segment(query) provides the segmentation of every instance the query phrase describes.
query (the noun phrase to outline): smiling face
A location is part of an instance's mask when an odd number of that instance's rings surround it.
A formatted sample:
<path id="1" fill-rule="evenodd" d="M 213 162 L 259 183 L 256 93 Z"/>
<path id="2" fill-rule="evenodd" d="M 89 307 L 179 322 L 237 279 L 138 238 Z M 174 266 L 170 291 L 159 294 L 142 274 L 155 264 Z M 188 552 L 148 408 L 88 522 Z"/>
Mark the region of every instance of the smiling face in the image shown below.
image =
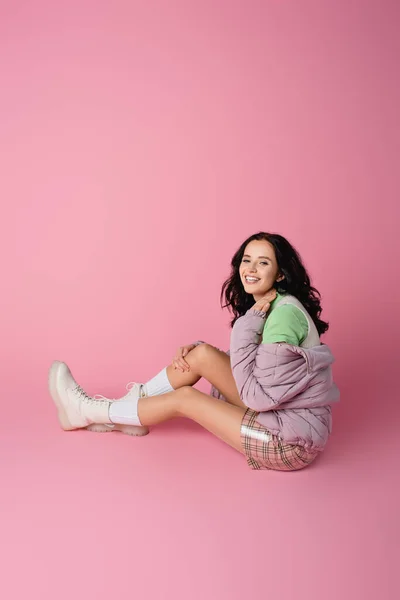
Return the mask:
<path id="1" fill-rule="evenodd" d="M 269 291 L 273 288 L 276 281 L 281 281 L 283 278 L 279 271 L 274 248 L 270 243 L 265 240 L 253 240 L 246 246 L 239 270 L 240 277 L 246 293 L 253 295 L 255 301 L 259 300 Z"/>

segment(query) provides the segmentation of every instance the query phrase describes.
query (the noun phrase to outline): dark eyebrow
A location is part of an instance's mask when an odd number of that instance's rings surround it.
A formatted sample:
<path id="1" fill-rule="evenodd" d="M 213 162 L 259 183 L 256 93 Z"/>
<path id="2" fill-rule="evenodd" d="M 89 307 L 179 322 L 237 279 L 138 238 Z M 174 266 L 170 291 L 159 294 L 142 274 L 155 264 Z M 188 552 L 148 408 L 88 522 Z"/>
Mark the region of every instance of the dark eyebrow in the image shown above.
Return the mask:
<path id="1" fill-rule="evenodd" d="M 257 258 L 264 258 L 262 259 L 272 260 L 268 257 L 264 256 L 260 256 Z M 244 253 L 243 258 L 246 257 L 251 258 L 251 256 L 247 254 L 245 254 Z"/>

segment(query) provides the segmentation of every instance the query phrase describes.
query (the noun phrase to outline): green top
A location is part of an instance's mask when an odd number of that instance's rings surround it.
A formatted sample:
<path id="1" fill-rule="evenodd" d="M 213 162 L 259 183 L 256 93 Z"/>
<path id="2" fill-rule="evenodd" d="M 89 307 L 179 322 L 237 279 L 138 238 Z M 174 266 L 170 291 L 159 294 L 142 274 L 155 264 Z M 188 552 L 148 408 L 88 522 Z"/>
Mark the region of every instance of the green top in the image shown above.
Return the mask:
<path id="1" fill-rule="evenodd" d="M 262 343 L 269 344 L 273 343 L 284 342 L 296 346 L 300 346 L 303 341 L 307 338 L 309 328 L 307 319 L 301 309 L 292 304 L 284 304 L 277 307 L 278 302 L 284 298 L 284 295 L 277 293 L 277 296 L 271 304 L 267 317 L 263 332 Z"/>

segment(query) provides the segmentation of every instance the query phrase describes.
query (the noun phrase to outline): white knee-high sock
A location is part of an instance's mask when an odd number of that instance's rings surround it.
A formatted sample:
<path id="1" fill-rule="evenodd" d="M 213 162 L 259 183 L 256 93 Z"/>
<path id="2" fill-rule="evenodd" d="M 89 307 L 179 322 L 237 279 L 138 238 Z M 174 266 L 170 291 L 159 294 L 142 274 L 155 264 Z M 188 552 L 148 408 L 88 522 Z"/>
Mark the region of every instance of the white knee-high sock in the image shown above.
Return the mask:
<path id="1" fill-rule="evenodd" d="M 135 384 L 131 389 L 126 396 L 117 401 L 111 403 L 109 410 L 109 415 L 111 423 L 134 425 L 140 426 L 141 424 L 138 414 L 138 405 L 139 399 L 145 396 L 154 396 L 164 394 L 168 392 L 174 391 L 169 381 L 166 368 L 145 384 Z"/>
<path id="2" fill-rule="evenodd" d="M 123 424 L 140 426 L 141 424 L 138 413 L 138 404 L 141 397 L 141 384 L 134 384 L 127 395 L 118 401 L 111 402 L 109 409 L 109 417 L 111 422 L 117 424 Z"/>
<path id="3" fill-rule="evenodd" d="M 145 384 L 143 386 L 143 392 L 145 396 L 154 396 L 164 394 L 169 392 L 174 391 L 169 381 L 167 374 L 167 370 L 165 367 L 163 370 Z"/>
<path id="4" fill-rule="evenodd" d="M 112 402 L 109 409 L 109 417 L 111 422 L 115 424 L 121 424 L 141 426 L 142 424 L 140 421 L 138 414 L 138 399 L 122 399 L 124 400 L 116 401 Z"/>

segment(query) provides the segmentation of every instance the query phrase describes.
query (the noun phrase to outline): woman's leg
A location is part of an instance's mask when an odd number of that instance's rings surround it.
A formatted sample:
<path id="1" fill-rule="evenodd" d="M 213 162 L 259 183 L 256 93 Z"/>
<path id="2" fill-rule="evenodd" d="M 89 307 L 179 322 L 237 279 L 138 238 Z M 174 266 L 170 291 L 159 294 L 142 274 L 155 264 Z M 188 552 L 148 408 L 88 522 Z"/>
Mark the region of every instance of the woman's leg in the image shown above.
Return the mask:
<path id="1" fill-rule="evenodd" d="M 145 426 L 154 425 L 176 417 L 186 417 L 196 422 L 226 443 L 240 452 L 244 454 L 241 442 L 241 425 L 245 409 L 211 397 L 189 386 L 184 386 L 177 390 L 163 395 L 139 399 L 138 406 L 138 413 L 141 423 Z"/>
<path id="2" fill-rule="evenodd" d="M 172 387 L 176 390 L 184 386 L 193 386 L 202 376 L 208 381 L 226 398 L 228 402 L 242 408 L 246 408 L 240 398 L 234 378 L 232 373 L 229 356 L 225 353 L 210 345 L 205 343 L 198 346 L 186 355 L 185 359 L 190 367 L 190 371 L 182 372 L 174 369 L 172 365 L 167 366 L 167 375 Z"/>
<path id="3" fill-rule="evenodd" d="M 95 398 L 88 395 L 77 383 L 67 365 L 55 360 L 50 369 L 49 378 L 49 390 L 58 412 L 58 416 L 61 427 L 66 431 L 87 427 L 94 424 L 147 426 L 157 424 L 175 417 L 184 416 L 196 422 L 234 448 L 242 453 L 241 438 L 241 425 L 246 409 L 211 397 L 189 386 L 184 386 L 177 390 L 160 395 L 144 397 L 140 397 L 140 385 L 136 383 L 128 397 L 120 401 L 113 401 L 103 398 Z"/>

